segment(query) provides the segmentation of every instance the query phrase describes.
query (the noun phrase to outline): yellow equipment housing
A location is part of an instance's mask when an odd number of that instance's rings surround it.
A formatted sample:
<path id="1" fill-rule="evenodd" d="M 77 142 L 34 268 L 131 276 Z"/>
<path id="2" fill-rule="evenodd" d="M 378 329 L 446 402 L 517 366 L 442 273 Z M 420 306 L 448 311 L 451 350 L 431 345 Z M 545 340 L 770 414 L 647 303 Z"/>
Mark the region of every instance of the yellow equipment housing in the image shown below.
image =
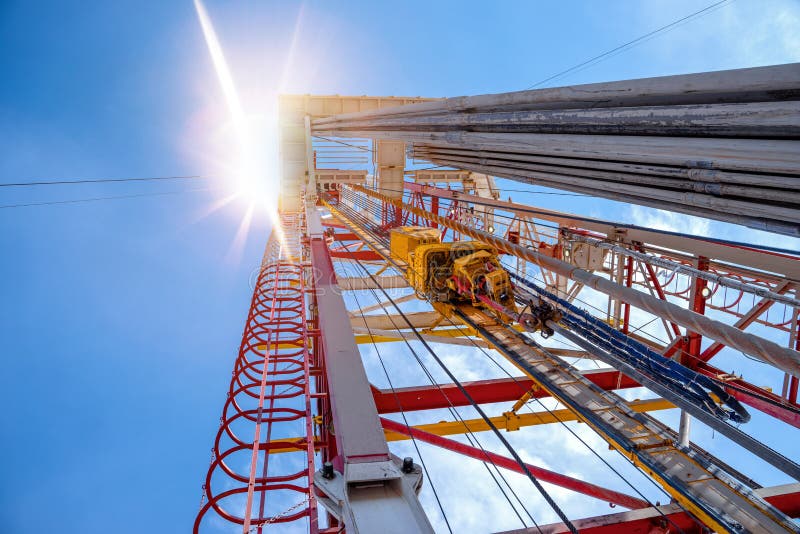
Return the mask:
<path id="1" fill-rule="evenodd" d="M 483 294 L 488 296 L 493 301 L 500 304 L 509 310 L 516 311 L 516 306 L 514 299 L 513 290 L 508 273 L 501 265 L 495 253 L 483 249 L 457 259 L 453 263 L 453 277 L 461 280 L 464 285 L 468 286 L 473 295 Z"/>
<path id="2" fill-rule="evenodd" d="M 405 226 L 390 230 L 390 253 L 392 259 L 399 260 L 409 264 L 409 254 L 415 250 L 418 246 L 433 243 L 440 243 L 440 230 L 434 228 L 413 226 Z"/>
<path id="3" fill-rule="evenodd" d="M 490 245 L 473 241 L 441 243 L 439 230 L 432 228 L 408 226 L 393 229 L 390 234 L 390 253 L 392 258 L 407 264 L 406 278 L 415 292 L 434 302 L 448 302 L 469 299 L 477 306 L 487 306 L 475 298 L 479 294 L 485 294 L 492 300 L 511 310 L 516 311 L 510 279 L 497 258 L 497 253 Z M 468 287 L 472 295 L 463 295 L 452 278 L 460 279 L 462 287 Z M 509 320 L 508 316 L 503 313 L 503 320 Z"/>

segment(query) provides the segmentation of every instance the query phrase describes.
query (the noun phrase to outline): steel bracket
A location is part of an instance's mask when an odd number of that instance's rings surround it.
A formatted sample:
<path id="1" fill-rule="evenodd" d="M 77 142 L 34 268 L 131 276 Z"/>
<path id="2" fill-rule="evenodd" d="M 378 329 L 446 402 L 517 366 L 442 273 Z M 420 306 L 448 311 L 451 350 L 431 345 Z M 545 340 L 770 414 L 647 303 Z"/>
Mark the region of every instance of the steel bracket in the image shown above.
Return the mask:
<path id="1" fill-rule="evenodd" d="M 401 459 L 393 454 L 390 460 L 377 462 L 347 463 L 344 467 L 344 473 L 334 470 L 333 476 L 326 478 L 322 469 L 314 473 L 314 485 L 317 491 L 317 500 L 339 521 L 348 525 L 348 532 L 382 532 L 389 533 L 422 532 L 433 532 L 424 511 L 419 503 L 417 496 L 422 487 L 423 475 L 421 467 L 416 462 L 410 470 L 403 471 Z M 391 506 L 390 501 L 403 501 L 405 506 Z"/>

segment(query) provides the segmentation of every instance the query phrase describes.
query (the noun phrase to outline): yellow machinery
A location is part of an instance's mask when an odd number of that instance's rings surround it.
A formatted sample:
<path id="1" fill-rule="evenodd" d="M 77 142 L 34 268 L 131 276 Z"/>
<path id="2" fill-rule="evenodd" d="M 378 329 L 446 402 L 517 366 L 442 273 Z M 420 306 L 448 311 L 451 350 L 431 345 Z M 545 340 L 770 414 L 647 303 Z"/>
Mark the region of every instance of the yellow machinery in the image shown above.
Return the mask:
<path id="1" fill-rule="evenodd" d="M 506 311 L 517 312 L 513 292 L 508 274 L 498 260 L 497 253 L 491 246 L 475 241 L 442 243 L 437 228 L 407 226 L 393 229 L 390 235 L 390 250 L 392 259 L 407 263 L 406 278 L 417 293 L 432 302 L 451 302 L 468 299 L 476 305 L 491 309 L 499 314 L 506 321 L 511 320 Z"/>

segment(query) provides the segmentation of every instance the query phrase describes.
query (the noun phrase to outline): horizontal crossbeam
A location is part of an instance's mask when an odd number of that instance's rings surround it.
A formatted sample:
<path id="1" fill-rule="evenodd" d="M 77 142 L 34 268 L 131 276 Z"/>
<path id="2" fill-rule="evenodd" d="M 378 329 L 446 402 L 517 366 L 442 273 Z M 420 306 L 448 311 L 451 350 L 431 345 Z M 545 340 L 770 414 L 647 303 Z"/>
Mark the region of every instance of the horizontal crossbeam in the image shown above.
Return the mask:
<path id="1" fill-rule="evenodd" d="M 410 411 L 446 408 L 450 406 L 465 406 L 471 404 L 455 384 L 442 384 L 434 386 L 417 386 L 387 390 L 373 389 L 373 394 L 379 414 L 398 412 L 398 402 L 404 411 Z M 485 380 L 462 383 L 470 395 L 478 404 L 514 401 L 534 386 L 533 381 L 527 377 L 506 378 Z M 584 371 L 583 375 L 591 382 L 606 390 L 624 389 L 638 387 L 638 383 L 619 372 L 612 369 Z M 536 398 L 543 398 L 551 396 L 546 391 L 538 390 L 531 394 Z"/>

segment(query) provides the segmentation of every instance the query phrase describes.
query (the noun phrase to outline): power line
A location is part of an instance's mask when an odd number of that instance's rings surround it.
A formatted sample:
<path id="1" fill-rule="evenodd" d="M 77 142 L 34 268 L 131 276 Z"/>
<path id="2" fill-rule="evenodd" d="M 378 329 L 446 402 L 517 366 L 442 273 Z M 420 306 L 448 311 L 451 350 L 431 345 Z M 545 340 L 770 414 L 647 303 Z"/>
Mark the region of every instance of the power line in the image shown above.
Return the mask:
<path id="1" fill-rule="evenodd" d="M 211 177 L 197 175 L 183 175 L 179 176 L 147 177 L 118 178 L 84 179 L 45 181 L 36 181 L 9 183 L 0 183 L 0 187 L 21 187 L 34 186 L 57 185 L 66 185 L 96 183 L 127 182 L 163 181 L 192 179 L 207 179 Z"/>
<path id="2" fill-rule="evenodd" d="M 720 7 L 732 0 L 721 0 L 706 7 L 674 21 L 670 23 L 605 52 L 567 69 L 542 80 L 526 88 L 526 90 L 532 89 L 545 83 L 593 63 L 597 63 L 616 53 L 634 46 L 658 34 L 666 32 L 684 22 L 688 22 L 689 20 L 706 14 L 715 8 Z"/>
<path id="3" fill-rule="evenodd" d="M 199 189 L 192 189 L 176 191 L 170 191 L 162 192 L 112 196 L 53 201 L 0 205 L 0 209 L 4 209 L 24 207 L 79 203 L 84 203 L 97 201 L 123 199 L 172 195 L 194 192 L 211 191 L 219 188 L 201 188 Z"/>

